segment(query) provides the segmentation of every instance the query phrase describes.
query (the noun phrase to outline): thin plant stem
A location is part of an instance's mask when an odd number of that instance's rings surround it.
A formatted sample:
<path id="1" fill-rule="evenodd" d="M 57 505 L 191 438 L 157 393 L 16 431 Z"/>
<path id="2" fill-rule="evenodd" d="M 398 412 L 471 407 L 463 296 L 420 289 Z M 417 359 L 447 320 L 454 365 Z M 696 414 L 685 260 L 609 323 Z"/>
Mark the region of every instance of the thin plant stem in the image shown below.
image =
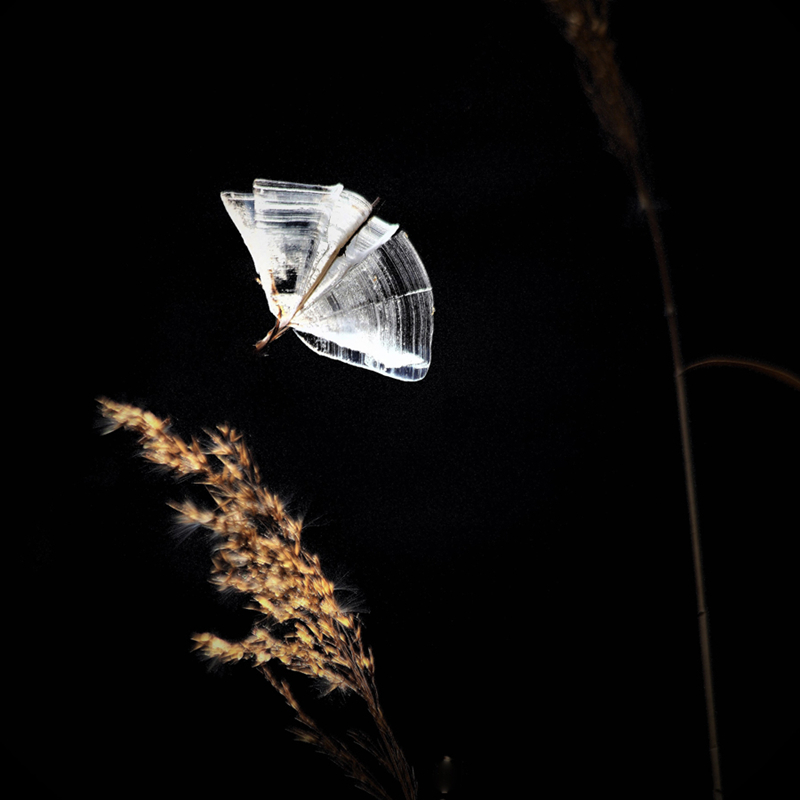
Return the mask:
<path id="1" fill-rule="evenodd" d="M 678 331 L 677 318 L 669 272 L 659 221 L 654 209 L 650 192 L 644 183 L 641 173 L 636 171 L 640 201 L 645 211 L 656 254 L 665 303 L 665 314 L 667 321 L 674 368 L 674 376 L 679 417 L 681 442 L 690 526 L 703 676 L 706 704 L 706 713 L 709 737 L 709 749 L 713 782 L 713 798 L 723 798 L 721 778 L 718 737 L 714 696 L 707 607 L 697 504 L 694 464 L 684 375 L 685 370 Z"/>
<path id="2" fill-rule="evenodd" d="M 685 369 L 678 330 L 676 310 L 663 236 L 644 169 L 641 141 L 637 133 L 636 108 L 621 76 L 614 53 L 614 44 L 608 35 L 607 0 L 544 0 L 560 19 L 564 34 L 579 57 L 584 88 L 612 149 L 628 172 L 636 188 L 640 204 L 645 213 L 655 252 L 664 301 L 674 372 L 694 569 L 703 678 L 705 693 L 710 757 L 713 785 L 713 799 L 723 800 L 708 622 L 692 448 L 684 373 Z"/>
<path id="3" fill-rule="evenodd" d="M 683 372 L 706 366 L 731 366 L 745 368 L 773 378 L 795 389 L 800 391 L 800 378 L 784 368 L 750 359 L 727 357 L 713 357 L 699 360 L 684 366 Z"/>

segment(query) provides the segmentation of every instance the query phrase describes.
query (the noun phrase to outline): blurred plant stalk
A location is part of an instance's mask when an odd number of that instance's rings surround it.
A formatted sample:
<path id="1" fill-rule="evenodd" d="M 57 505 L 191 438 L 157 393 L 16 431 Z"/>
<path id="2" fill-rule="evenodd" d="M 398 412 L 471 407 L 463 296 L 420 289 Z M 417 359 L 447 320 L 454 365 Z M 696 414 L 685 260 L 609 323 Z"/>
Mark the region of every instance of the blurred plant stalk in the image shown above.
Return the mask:
<path id="1" fill-rule="evenodd" d="M 636 123 L 636 108 L 621 76 L 614 53 L 614 43 L 608 36 L 608 0 L 543 0 L 560 20 L 564 36 L 574 49 L 578 57 L 583 87 L 608 141 L 609 146 L 625 168 L 636 188 L 639 202 L 645 213 L 656 256 L 664 300 L 674 371 L 693 557 L 706 710 L 714 799 L 723 798 L 707 613 L 692 450 L 684 375 L 685 369 L 680 342 L 672 287 L 662 234 L 651 191 L 645 175 L 643 155 Z"/>

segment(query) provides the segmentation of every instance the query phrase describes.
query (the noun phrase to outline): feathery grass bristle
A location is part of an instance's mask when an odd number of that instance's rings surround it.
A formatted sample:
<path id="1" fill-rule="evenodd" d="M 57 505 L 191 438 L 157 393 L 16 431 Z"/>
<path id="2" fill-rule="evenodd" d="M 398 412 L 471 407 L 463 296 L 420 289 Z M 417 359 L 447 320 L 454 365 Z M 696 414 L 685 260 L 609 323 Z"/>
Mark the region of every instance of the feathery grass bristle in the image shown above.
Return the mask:
<path id="1" fill-rule="evenodd" d="M 339 690 L 357 695 L 365 702 L 379 735 L 374 739 L 357 732 L 350 736 L 393 776 L 405 800 L 416 798 L 416 781 L 384 718 L 374 682 L 374 659 L 364 644 L 358 616 L 344 609 L 336 599 L 336 587 L 323 573 L 319 558 L 305 549 L 302 543 L 302 523 L 288 514 L 282 501 L 263 485 L 259 471 L 241 436 L 227 424 L 207 432 L 202 445 L 194 437 L 188 444 L 171 430 L 169 422 L 137 407 L 100 398 L 100 412 L 108 422 L 108 430 L 125 429 L 138 433 L 142 458 L 171 472 L 176 479 L 187 478 L 206 488 L 213 505 L 206 509 L 189 500 L 169 504 L 177 511 L 179 525 L 208 529 L 213 541 L 211 580 L 221 590 L 231 590 L 249 597 L 258 616 L 249 636 L 240 642 L 230 642 L 208 632 L 194 635 L 195 649 L 213 662 L 228 663 L 249 660 L 262 672 L 293 709 L 301 726 L 298 738 L 313 744 L 341 767 L 365 792 L 383 800 L 393 797 L 352 751 L 350 744 L 327 735 L 299 705 L 287 682 L 279 680 L 271 671 L 271 662 L 278 662 L 291 672 L 308 676 L 330 691 Z"/>

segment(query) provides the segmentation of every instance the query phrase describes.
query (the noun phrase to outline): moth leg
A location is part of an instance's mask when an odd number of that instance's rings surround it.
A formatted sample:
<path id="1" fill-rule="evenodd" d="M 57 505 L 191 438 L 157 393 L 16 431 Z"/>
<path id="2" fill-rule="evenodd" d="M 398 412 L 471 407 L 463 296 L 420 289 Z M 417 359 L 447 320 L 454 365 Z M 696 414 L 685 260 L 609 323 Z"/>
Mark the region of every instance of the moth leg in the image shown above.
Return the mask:
<path id="1" fill-rule="evenodd" d="M 259 352 L 265 349 L 269 343 L 277 339 L 287 331 L 289 327 L 289 321 L 284 321 L 278 318 L 275 324 L 265 337 L 255 344 L 255 349 Z"/>

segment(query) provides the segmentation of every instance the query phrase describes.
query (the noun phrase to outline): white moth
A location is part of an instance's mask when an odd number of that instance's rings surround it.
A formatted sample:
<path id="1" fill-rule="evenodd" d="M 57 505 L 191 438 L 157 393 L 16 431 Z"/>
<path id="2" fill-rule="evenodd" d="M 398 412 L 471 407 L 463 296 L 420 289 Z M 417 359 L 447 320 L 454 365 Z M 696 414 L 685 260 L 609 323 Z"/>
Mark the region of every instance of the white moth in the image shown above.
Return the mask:
<path id="1" fill-rule="evenodd" d="M 248 247 L 277 323 L 255 347 L 261 349 L 292 327 L 303 342 L 319 354 L 406 381 L 422 380 L 430 364 L 434 309 L 430 281 L 421 260 L 403 230 L 372 215 L 372 205 L 356 193 L 345 190 L 341 184 L 326 186 L 255 180 L 252 194 L 223 192 L 222 201 Z"/>

